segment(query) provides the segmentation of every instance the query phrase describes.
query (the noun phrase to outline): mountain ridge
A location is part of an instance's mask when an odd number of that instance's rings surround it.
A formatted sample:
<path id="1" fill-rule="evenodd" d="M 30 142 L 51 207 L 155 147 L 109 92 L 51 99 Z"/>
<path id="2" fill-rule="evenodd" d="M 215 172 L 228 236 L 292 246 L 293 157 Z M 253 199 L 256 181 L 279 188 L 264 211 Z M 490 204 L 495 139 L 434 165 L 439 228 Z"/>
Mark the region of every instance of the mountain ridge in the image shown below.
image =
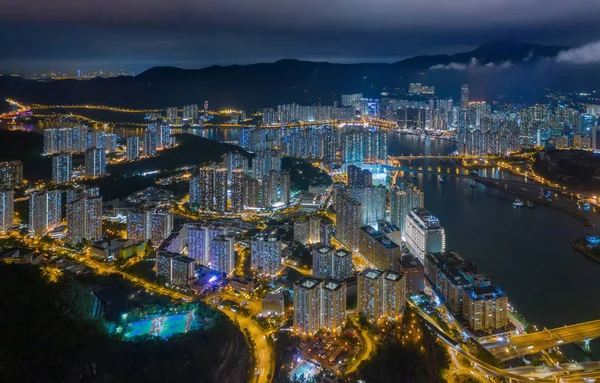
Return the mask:
<path id="1" fill-rule="evenodd" d="M 362 93 L 367 97 L 379 98 L 382 91 L 406 89 L 409 82 L 419 82 L 436 87 L 436 96 L 457 98 L 461 83 L 470 83 L 474 97 L 489 99 L 501 94 L 520 96 L 524 92 L 536 89 L 535 97 L 539 97 L 539 89 L 556 86 L 560 88 L 579 86 L 589 87 L 591 80 L 583 81 L 581 74 L 572 69 L 567 75 L 555 76 L 548 71 L 558 70 L 552 58 L 567 47 L 552 46 L 508 41 L 498 41 L 485 44 L 468 52 L 413 57 L 392 63 L 357 63 L 349 64 L 282 59 L 275 62 L 225 66 L 216 65 L 199 69 L 185 69 L 169 66 L 151 68 L 135 76 L 81 80 L 58 80 L 45 82 L 7 76 L 0 77 L 0 98 L 11 98 L 28 103 L 55 104 L 99 104 L 132 107 L 153 107 L 160 108 L 189 104 L 200 104 L 209 99 L 210 107 L 253 109 L 291 103 L 330 105 L 345 93 Z M 481 66 L 481 71 L 466 70 Z M 455 70 L 430 70 L 434 68 Z"/>

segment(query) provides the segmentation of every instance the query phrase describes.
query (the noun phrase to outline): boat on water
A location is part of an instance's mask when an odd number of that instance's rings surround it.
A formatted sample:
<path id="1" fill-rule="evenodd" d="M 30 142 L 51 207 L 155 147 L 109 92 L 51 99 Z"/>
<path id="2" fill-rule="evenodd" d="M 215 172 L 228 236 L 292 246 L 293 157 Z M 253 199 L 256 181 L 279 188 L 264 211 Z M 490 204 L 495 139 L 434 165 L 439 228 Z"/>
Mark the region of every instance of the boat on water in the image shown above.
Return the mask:
<path id="1" fill-rule="evenodd" d="M 439 180 L 440 183 L 445 183 L 446 181 L 445 177 L 443 176 L 441 176 Z"/>
<path id="2" fill-rule="evenodd" d="M 512 207 L 519 208 L 525 206 L 525 204 L 521 200 L 517 198 L 518 199 L 515 199 L 512 205 L 514 206 Z"/>

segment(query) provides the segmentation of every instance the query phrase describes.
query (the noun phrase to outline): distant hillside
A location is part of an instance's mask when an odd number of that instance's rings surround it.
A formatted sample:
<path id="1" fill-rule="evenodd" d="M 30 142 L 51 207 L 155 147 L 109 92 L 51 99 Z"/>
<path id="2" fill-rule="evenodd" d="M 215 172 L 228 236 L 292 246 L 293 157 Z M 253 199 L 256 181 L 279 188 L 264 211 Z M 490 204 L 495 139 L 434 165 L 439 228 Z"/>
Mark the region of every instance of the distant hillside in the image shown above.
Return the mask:
<path id="1" fill-rule="evenodd" d="M 248 65 L 216 66 L 200 69 L 182 69 L 171 67 L 155 67 L 134 77 L 82 80 L 68 80 L 41 82 L 9 76 L 0 76 L 0 97 L 47 104 L 78 104 L 85 103 L 135 107 L 158 107 L 179 106 L 190 103 L 202 104 L 207 99 L 211 108 L 231 107 L 248 109 L 272 106 L 282 103 L 327 104 L 340 100 L 341 93 L 361 92 L 368 97 L 380 97 L 381 90 L 392 91 L 397 88 L 407 88 L 409 82 L 416 81 L 436 86 L 436 93 L 442 97 L 458 97 L 460 84 L 467 82 L 471 85 L 473 97 L 490 99 L 500 93 L 513 97 L 522 97 L 528 92 L 539 92 L 545 87 L 587 89 L 598 77 L 598 73 L 581 73 L 580 68 L 568 68 L 543 59 L 555 57 L 562 47 L 500 41 L 483 45 L 473 51 L 451 55 L 419 56 L 391 64 L 338 64 L 290 60 Z M 499 66 L 512 68 L 501 73 L 484 70 L 478 73 L 462 70 L 431 70 L 432 66 L 442 68 L 452 63 L 454 68 L 465 69 L 473 60 L 482 68 Z"/>

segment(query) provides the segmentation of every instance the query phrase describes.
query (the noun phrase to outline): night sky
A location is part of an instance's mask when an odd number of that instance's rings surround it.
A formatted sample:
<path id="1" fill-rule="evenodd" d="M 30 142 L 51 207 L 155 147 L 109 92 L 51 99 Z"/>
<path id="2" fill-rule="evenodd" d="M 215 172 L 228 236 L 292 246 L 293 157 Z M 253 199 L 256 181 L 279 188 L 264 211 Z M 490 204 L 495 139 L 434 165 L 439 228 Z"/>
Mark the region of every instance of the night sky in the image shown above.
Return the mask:
<path id="1" fill-rule="evenodd" d="M 340 62 L 391 62 L 419 54 L 454 53 L 469 50 L 489 41 L 503 39 L 557 45 L 578 46 L 600 40 L 600 0 L 592 0 L 76 0 L 0 0 L 0 71 L 26 74 L 51 70 L 60 71 L 132 70 L 141 71 L 156 65 L 170 65 L 187 68 L 198 68 L 216 64 L 241 64 L 273 61 L 284 58 Z M 600 59 L 600 45 L 591 45 L 577 56 L 584 61 Z"/>

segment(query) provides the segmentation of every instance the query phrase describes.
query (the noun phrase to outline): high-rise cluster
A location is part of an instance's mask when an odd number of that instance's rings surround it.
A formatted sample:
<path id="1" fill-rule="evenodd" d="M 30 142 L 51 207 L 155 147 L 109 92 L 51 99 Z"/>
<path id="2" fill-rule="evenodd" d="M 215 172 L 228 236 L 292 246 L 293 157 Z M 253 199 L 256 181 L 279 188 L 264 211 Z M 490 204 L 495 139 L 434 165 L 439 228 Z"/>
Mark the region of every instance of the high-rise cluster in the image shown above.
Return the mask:
<path id="1" fill-rule="evenodd" d="M 275 276 L 281 269 L 281 238 L 277 236 L 264 233 L 260 233 L 253 238 L 251 242 L 251 267 L 261 275 Z"/>
<path id="2" fill-rule="evenodd" d="M 383 318 L 388 318 L 397 319 L 404 311 L 406 303 L 406 280 L 402 274 L 389 270 L 366 269 L 358 274 L 357 311 L 363 315 L 371 322 L 375 322 Z"/>
<path id="3" fill-rule="evenodd" d="M 324 330 L 334 332 L 339 332 L 343 325 L 346 315 L 346 283 L 333 279 L 323 279 L 311 277 L 306 277 L 294 284 L 294 307 L 293 328 L 296 333 L 307 335 L 311 335 L 320 330 Z"/>
<path id="4" fill-rule="evenodd" d="M 413 208 L 410 212 L 405 221 L 406 233 L 405 232 L 406 241 L 406 245 L 412 254 L 416 256 L 424 263 L 425 255 L 432 252 L 441 252 L 445 251 L 446 243 L 446 238 L 444 228 L 439 224 L 439 219 L 423 208 Z"/>

